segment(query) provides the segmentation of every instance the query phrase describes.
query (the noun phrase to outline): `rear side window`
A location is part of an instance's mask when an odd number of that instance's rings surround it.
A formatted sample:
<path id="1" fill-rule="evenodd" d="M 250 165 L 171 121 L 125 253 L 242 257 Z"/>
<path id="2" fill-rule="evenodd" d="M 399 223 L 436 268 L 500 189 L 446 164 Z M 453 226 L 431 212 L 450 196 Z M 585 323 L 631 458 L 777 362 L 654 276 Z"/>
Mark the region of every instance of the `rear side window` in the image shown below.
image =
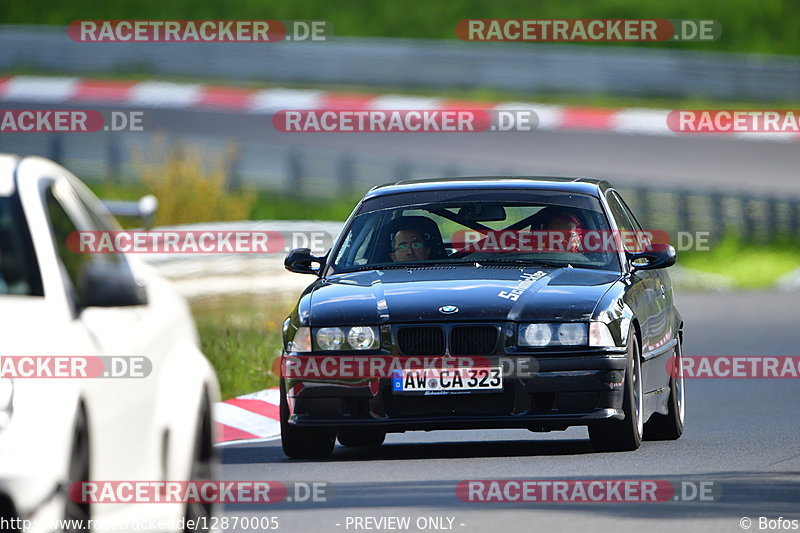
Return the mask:
<path id="1" fill-rule="evenodd" d="M 18 197 L 14 196 L 0 197 L 0 295 L 6 295 L 43 296 L 43 291 L 40 271 L 28 226 L 21 206 Z"/>
<path id="2" fill-rule="evenodd" d="M 606 195 L 611 213 L 617 224 L 619 231 L 628 236 L 635 235 L 642 235 L 642 231 L 629 211 L 615 191 L 611 191 Z M 625 238 L 624 242 L 627 250 L 631 252 L 641 252 L 641 247 L 639 239 Z"/>
<path id="3" fill-rule="evenodd" d="M 77 233 L 78 229 L 70 216 L 50 188 L 46 191 L 45 200 L 48 217 L 54 235 L 56 251 L 71 283 L 73 296 L 76 300 L 76 303 L 81 301 L 81 296 L 78 292 L 80 273 L 84 265 L 91 260 L 91 255 L 75 253 L 68 248 L 68 238 L 73 231 Z"/>

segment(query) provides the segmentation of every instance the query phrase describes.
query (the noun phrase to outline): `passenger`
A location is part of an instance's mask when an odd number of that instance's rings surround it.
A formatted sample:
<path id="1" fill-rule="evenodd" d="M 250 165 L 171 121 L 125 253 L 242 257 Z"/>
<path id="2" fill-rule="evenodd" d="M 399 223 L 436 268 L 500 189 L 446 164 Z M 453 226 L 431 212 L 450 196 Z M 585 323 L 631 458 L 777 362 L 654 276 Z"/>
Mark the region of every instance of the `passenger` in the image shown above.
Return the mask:
<path id="1" fill-rule="evenodd" d="M 581 234 L 583 227 L 579 217 L 568 211 L 562 211 L 553 213 L 550 217 L 543 225 L 543 230 L 548 232 L 547 238 L 550 245 L 549 248 L 557 251 L 578 252 L 582 252 L 582 243 Z"/>

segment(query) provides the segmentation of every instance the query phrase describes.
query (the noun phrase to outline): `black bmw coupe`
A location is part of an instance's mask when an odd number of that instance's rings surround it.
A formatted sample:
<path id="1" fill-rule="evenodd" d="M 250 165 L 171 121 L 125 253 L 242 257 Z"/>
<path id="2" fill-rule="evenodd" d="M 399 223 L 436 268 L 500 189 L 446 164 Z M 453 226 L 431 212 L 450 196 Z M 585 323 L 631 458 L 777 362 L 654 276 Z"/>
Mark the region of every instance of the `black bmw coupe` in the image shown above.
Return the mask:
<path id="1" fill-rule="evenodd" d="M 291 251 L 284 264 L 289 271 L 315 275 L 284 324 L 280 414 L 283 451 L 291 458 L 323 458 L 331 455 L 336 439 L 344 446 L 380 446 L 387 432 L 447 429 L 527 428 L 532 431 L 551 431 L 586 425 L 594 448 L 601 451 L 637 450 L 643 439 L 678 439 L 684 428 L 684 389 L 680 363 L 683 322 L 675 306 L 670 278 L 665 269 L 676 261 L 675 250 L 654 232 L 641 227 L 617 191 L 606 181 L 567 178 L 481 177 L 407 181 L 372 188 L 358 204 L 335 243 L 324 257 L 313 256 L 308 248 Z"/>

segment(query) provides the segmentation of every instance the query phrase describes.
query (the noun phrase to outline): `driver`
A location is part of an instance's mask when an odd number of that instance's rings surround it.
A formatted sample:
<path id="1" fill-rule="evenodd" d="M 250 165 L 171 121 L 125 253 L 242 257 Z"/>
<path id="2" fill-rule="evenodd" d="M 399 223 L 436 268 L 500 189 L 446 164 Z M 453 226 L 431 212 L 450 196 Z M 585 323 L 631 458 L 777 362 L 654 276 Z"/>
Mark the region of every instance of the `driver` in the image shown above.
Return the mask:
<path id="1" fill-rule="evenodd" d="M 396 232 L 392 240 L 392 252 L 390 256 L 393 262 L 398 262 L 415 261 L 428 259 L 430 254 L 430 249 L 426 243 L 422 234 L 417 229 L 402 229 Z"/>

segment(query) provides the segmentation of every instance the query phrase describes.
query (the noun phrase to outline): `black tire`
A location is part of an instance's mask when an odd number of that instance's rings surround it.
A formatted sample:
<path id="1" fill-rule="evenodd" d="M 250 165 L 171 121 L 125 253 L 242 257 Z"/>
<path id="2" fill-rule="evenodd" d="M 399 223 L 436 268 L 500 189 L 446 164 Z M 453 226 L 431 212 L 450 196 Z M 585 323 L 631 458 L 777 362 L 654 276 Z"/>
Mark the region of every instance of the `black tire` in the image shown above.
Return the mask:
<path id="1" fill-rule="evenodd" d="M 675 350 L 674 370 L 669 383 L 668 413 L 664 415 L 655 412 L 644 426 L 644 440 L 676 440 L 683 435 L 685 419 L 685 397 L 684 378 L 682 370 L 682 343 L 680 338 Z"/>
<path id="2" fill-rule="evenodd" d="M 338 431 L 338 440 L 341 445 L 348 447 L 370 447 L 375 448 L 383 445 L 387 432 L 370 428 L 345 428 Z"/>
<path id="3" fill-rule="evenodd" d="M 193 455 L 190 477 L 191 481 L 199 483 L 214 480 L 214 473 L 215 451 L 213 445 L 211 409 L 207 391 L 204 391 Z M 214 513 L 214 503 L 189 502 L 186 507 L 185 514 L 187 527 L 183 529 L 185 533 L 194 533 L 204 531 L 211 531 L 211 524 Z M 197 529 L 188 528 L 189 523 L 197 524 Z"/>
<path id="4" fill-rule="evenodd" d="M 81 406 L 78 411 L 74 427 L 72 448 L 68 473 L 69 483 L 90 481 L 90 449 L 88 423 L 85 412 Z M 71 533 L 81 531 L 89 531 L 88 524 L 91 517 L 91 506 L 90 502 L 76 503 L 71 497 L 67 496 L 64 514 L 65 525 L 70 526 L 63 529 L 63 533 Z"/>
<path id="5" fill-rule="evenodd" d="M 309 428 L 297 427 L 288 423 L 289 411 L 286 395 L 285 381 L 281 378 L 280 387 L 280 415 L 282 447 L 285 455 L 293 459 L 326 459 L 331 457 L 336 438 L 336 430 L 325 428 Z"/>
<path id="6" fill-rule="evenodd" d="M 623 409 L 625 417 L 623 420 L 608 420 L 596 423 L 588 428 L 591 443 L 596 450 L 609 452 L 616 451 L 632 451 L 638 449 L 642 442 L 643 426 L 642 420 L 643 402 L 641 372 L 640 349 L 635 331 L 631 329 L 628 336 L 628 361 L 624 378 L 623 401 Z"/>

